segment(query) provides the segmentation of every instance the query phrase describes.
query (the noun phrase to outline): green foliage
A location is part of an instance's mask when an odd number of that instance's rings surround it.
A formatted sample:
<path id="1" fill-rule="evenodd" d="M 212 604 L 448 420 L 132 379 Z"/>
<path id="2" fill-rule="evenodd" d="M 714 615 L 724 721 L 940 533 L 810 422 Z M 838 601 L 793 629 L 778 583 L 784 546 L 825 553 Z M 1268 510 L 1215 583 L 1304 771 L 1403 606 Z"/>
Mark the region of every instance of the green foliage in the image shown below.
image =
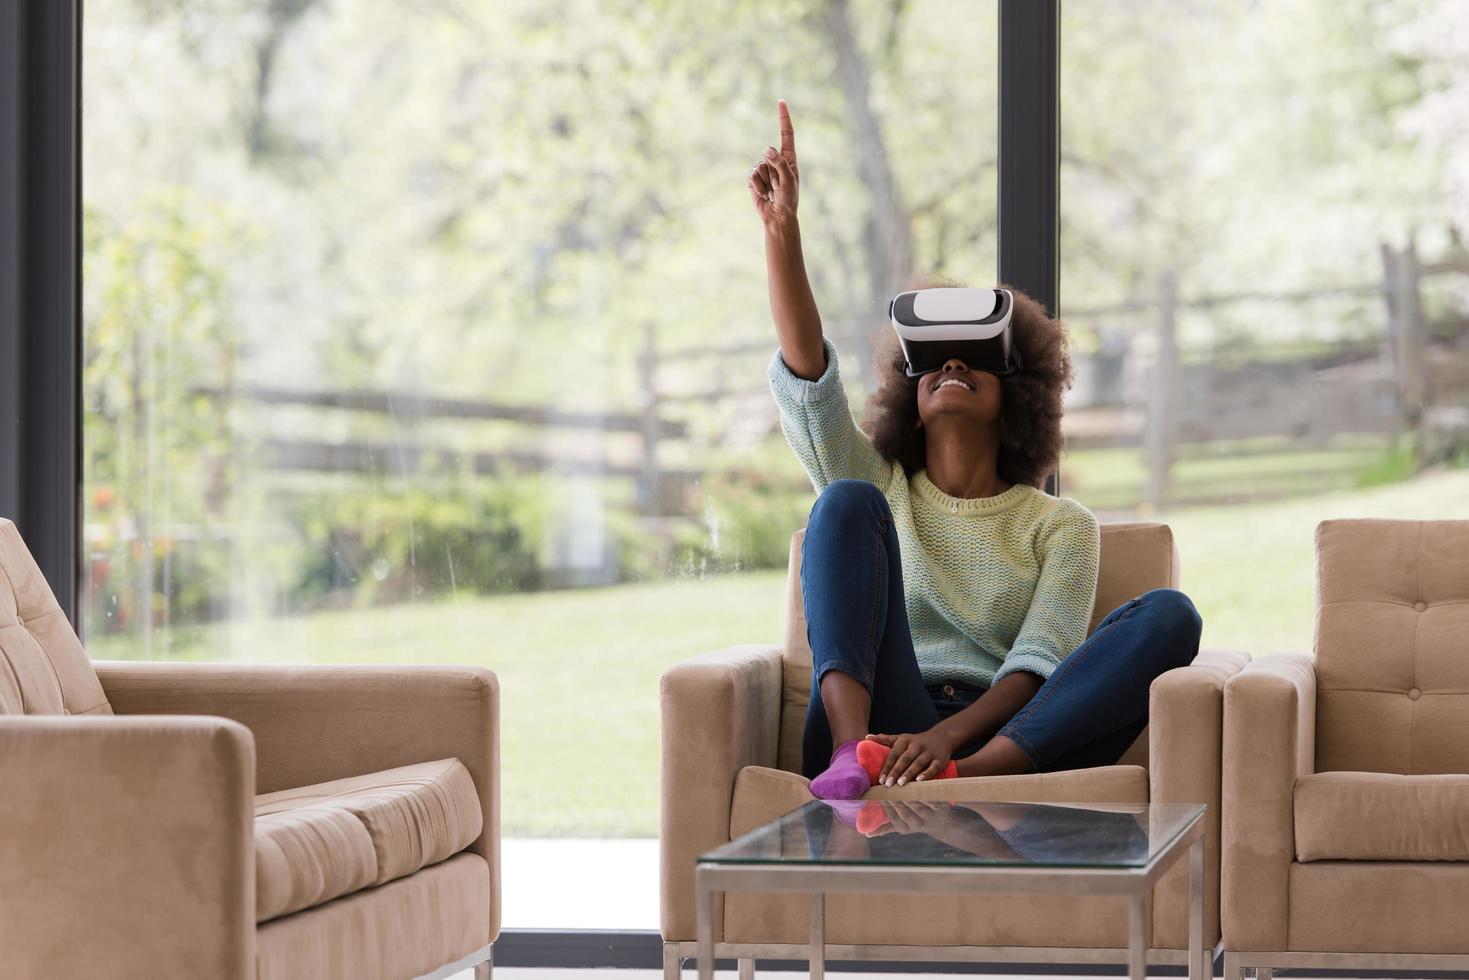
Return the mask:
<path id="1" fill-rule="evenodd" d="M 91 208 L 84 223 L 83 276 L 88 317 L 82 369 L 89 617 L 105 629 L 121 629 L 138 622 L 165 619 L 176 609 L 191 617 L 210 603 L 212 582 L 228 580 L 228 564 L 203 544 L 228 529 L 234 481 L 242 461 L 233 438 L 227 393 L 237 376 L 238 342 L 229 319 L 231 299 L 223 267 L 239 226 L 181 189 L 142 198 L 129 219 L 120 223 Z"/>
<path id="2" fill-rule="evenodd" d="M 540 555 L 551 517 L 540 480 L 452 480 L 434 487 L 376 488 L 368 492 L 315 492 L 286 500 L 284 513 L 299 535 L 292 564 L 295 577 L 285 605 L 293 611 L 347 603 L 360 607 L 463 593 L 489 594 L 536 590 L 546 582 Z"/>
<path id="3" fill-rule="evenodd" d="M 1356 487 L 1364 488 L 1402 482 L 1412 479 L 1419 469 L 1417 441 L 1412 434 L 1406 434 L 1392 442 L 1360 469 L 1355 482 Z"/>
<path id="4" fill-rule="evenodd" d="M 701 515 L 705 538 L 702 550 L 704 560 L 718 569 L 731 571 L 784 568 L 788 562 L 790 539 L 795 530 L 805 526 L 815 493 L 804 480 L 793 481 L 783 471 L 783 467 L 761 465 L 764 461 L 757 455 L 747 463 L 708 473 L 703 479 Z M 789 449 L 782 442 L 775 450 L 789 454 Z"/>

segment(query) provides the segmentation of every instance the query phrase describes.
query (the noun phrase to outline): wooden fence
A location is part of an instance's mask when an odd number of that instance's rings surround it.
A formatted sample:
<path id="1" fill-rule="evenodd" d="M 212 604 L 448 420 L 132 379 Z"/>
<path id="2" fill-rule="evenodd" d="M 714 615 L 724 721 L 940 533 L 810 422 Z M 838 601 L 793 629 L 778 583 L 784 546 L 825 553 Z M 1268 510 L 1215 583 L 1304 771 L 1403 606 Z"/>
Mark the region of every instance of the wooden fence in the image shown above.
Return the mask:
<path id="1" fill-rule="evenodd" d="M 1147 459 L 1146 500 L 1165 502 L 1179 443 L 1274 433 L 1301 435 L 1300 398 L 1289 393 L 1324 371 L 1336 370 L 1335 389 L 1366 394 L 1322 401 L 1315 409 L 1321 418 L 1307 426 L 1311 438 L 1325 438 L 1339 431 L 1383 431 L 1417 424 L 1432 394 L 1424 361 L 1429 335 L 1448 326 L 1425 321 L 1420 287 L 1427 277 L 1469 273 L 1469 259 L 1421 263 L 1412 245 L 1398 249 L 1383 245 L 1381 281 L 1278 292 L 1253 291 L 1184 297 L 1176 274 L 1164 270 L 1152 295 L 1113 304 L 1062 311 L 1069 323 L 1101 324 L 1121 318 L 1127 323 L 1125 344 L 1096 361 L 1107 368 L 1138 357 L 1132 342 L 1151 338 L 1144 393 L 1071 408 L 1071 445 L 1142 445 Z M 765 388 L 763 364 L 754 356 L 774 353 L 774 338 L 723 345 L 660 350 L 654 324 L 645 325 L 637 366 L 641 398 L 630 411 L 580 412 L 475 399 L 435 398 L 412 392 L 373 390 L 331 391 L 249 386 L 229 394 L 262 406 L 291 406 L 403 418 L 501 421 L 529 431 L 616 434 L 632 444 L 616 457 L 602 448 L 575 454 L 544 447 L 472 451 L 408 440 L 265 438 L 270 466 L 280 470 L 360 473 L 429 471 L 437 467 L 466 467 L 480 475 L 517 471 L 553 472 L 633 481 L 636 510 L 647 518 L 688 514 L 700 469 L 666 464 L 668 449 L 682 447 L 683 458 L 697 458 L 701 449 L 739 439 L 742 445 L 759 442 L 777 427 L 776 413 Z M 1374 297 L 1383 299 L 1384 329 L 1372 349 L 1346 347 L 1333 355 L 1227 368 L 1189 363 L 1181 356 L 1177 324 L 1184 314 L 1244 304 L 1302 304 L 1329 297 Z M 686 417 L 693 404 L 735 406 L 729 431 L 697 433 Z M 675 371 L 707 380 L 696 389 L 672 390 L 666 380 Z M 1379 388 L 1389 394 L 1392 412 L 1371 410 Z M 1132 413 L 1119 417 L 1117 404 L 1131 402 Z M 858 342 L 854 328 L 844 335 L 848 343 Z M 1372 370 L 1342 373 L 1355 364 Z"/>
<path id="2" fill-rule="evenodd" d="M 1412 242 L 1401 248 L 1380 244 L 1382 277 L 1377 283 L 1337 285 L 1285 291 L 1245 291 L 1180 299 L 1176 274 L 1166 270 L 1159 276 L 1154 296 L 1109 305 L 1062 311 L 1069 323 L 1093 322 L 1121 315 L 1150 322 L 1154 350 L 1147 376 L 1142 433 L 1113 431 L 1110 444 L 1142 443 L 1147 459 L 1146 502 L 1155 506 L 1167 501 L 1179 443 L 1284 434 L 1315 443 L 1345 432 L 1385 433 L 1420 427 L 1432 400 L 1468 396 L 1469 391 L 1433 385 L 1435 374 L 1454 374 L 1453 364 L 1438 372 L 1427 356 L 1431 338 L 1469 335 L 1469 321 L 1462 316 L 1433 322 L 1425 318 L 1422 294 L 1424 280 L 1447 274 L 1469 275 L 1469 258 L 1459 257 L 1432 263 L 1420 262 Z M 1333 353 L 1220 368 L 1211 364 L 1185 364 L 1179 356 L 1178 321 L 1184 312 L 1213 310 L 1244 304 L 1297 305 L 1332 297 L 1375 297 L 1383 303 L 1383 330 L 1368 347 L 1343 344 Z M 1072 446 L 1089 442 L 1072 438 Z"/>

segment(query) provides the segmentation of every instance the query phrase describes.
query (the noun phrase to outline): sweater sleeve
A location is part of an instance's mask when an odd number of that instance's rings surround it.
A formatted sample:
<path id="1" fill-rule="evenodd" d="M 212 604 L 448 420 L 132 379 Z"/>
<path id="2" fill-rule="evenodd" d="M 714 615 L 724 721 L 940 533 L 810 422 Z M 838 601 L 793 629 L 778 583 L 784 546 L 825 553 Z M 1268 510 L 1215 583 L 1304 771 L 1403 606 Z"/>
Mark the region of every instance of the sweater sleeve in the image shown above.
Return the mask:
<path id="1" fill-rule="evenodd" d="M 769 384 L 777 404 L 783 433 L 819 492 L 832 482 L 844 478 L 855 478 L 875 483 L 886 489 L 894 464 L 883 458 L 867 436 L 855 424 L 839 373 L 837 351 L 830 339 L 822 337 L 828 366 L 819 379 L 812 381 L 797 376 L 788 367 L 777 349 L 768 370 Z"/>
<path id="2" fill-rule="evenodd" d="M 1099 524 L 1089 509 L 1067 498 L 1054 512 L 1041 530 L 1041 573 L 1026 616 L 1011 648 L 992 683 L 1017 670 L 1027 670 L 1048 679 L 1056 666 L 1085 640 L 1095 602 L 1100 552 Z"/>

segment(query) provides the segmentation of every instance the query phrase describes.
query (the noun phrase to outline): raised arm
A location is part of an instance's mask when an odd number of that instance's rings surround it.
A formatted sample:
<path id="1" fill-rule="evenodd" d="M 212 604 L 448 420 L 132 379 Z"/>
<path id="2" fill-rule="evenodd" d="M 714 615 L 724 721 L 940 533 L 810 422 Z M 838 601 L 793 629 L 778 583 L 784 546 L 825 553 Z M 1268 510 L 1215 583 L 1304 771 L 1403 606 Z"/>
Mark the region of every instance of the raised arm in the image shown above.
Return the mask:
<path id="1" fill-rule="evenodd" d="M 885 489 L 901 468 L 883 458 L 853 420 L 839 374 L 835 346 L 823 336 L 820 318 L 807 277 L 796 216 L 799 178 L 792 124 L 786 102 L 779 101 L 780 150 L 770 146 L 750 173 L 748 183 L 752 200 L 764 227 L 771 308 L 781 346 L 767 373 L 780 411 L 782 429 L 818 492 L 836 479 L 853 478 L 873 482 Z"/>
<path id="2" fill-rule="evenodd" d="M 747 183 L 756 212 L 763 222 L 770 302 L 783 359 L 794 375 L 812 382 L 821 377 L 826 367 L 821 321 L 805 269 L 797 217 L 799 175 L 792 122 L 787 104 L 782 100 L 778 102 L 780 149 L 767 146 L 760 161 L 751 169 Z"/>

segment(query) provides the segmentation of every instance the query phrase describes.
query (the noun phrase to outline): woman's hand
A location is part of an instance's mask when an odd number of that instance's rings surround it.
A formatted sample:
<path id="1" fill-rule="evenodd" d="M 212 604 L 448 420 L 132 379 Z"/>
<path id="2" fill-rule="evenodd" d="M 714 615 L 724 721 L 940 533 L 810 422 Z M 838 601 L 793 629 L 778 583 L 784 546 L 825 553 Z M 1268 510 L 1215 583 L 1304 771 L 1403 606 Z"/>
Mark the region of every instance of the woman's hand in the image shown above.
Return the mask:
<path id="1" fill-rule="evenodd" d="M 798 195 L 798 172 L 793 130 L 786 102 L 779 101 L 780 150 L 768 146 L 764 157 L 752 169 L 747 179 L 752 202 L 762 221 L 771 308 L 785 365 L 798 377 L 811 381 L 821 378 L 827 365 L 820 316 L 806 273 L 796 212 Z"/>
<path id="2" fill-rule="evenodd" d="M 755 209 L 767 227 L 794 222 L 797 208 L 799 179 L 792 123 L 786 102 L 781 99 L 778 103 L 778 115 L 780 131 L 780 148 L 767 147 L 762 158 L 751 170 L 747 182 Z"/>
<path id="3" fill-rule="evenodd" d="M 936 727 L 921 733 L 896 735 L 878 734 L 867 735 L 867 738 L 892 748 L 876 781 L 885 786 L 902 785 L 911 781 L 932 779 L 941 774 L 949 762 L 955 748 L 950 737 Z"/>

